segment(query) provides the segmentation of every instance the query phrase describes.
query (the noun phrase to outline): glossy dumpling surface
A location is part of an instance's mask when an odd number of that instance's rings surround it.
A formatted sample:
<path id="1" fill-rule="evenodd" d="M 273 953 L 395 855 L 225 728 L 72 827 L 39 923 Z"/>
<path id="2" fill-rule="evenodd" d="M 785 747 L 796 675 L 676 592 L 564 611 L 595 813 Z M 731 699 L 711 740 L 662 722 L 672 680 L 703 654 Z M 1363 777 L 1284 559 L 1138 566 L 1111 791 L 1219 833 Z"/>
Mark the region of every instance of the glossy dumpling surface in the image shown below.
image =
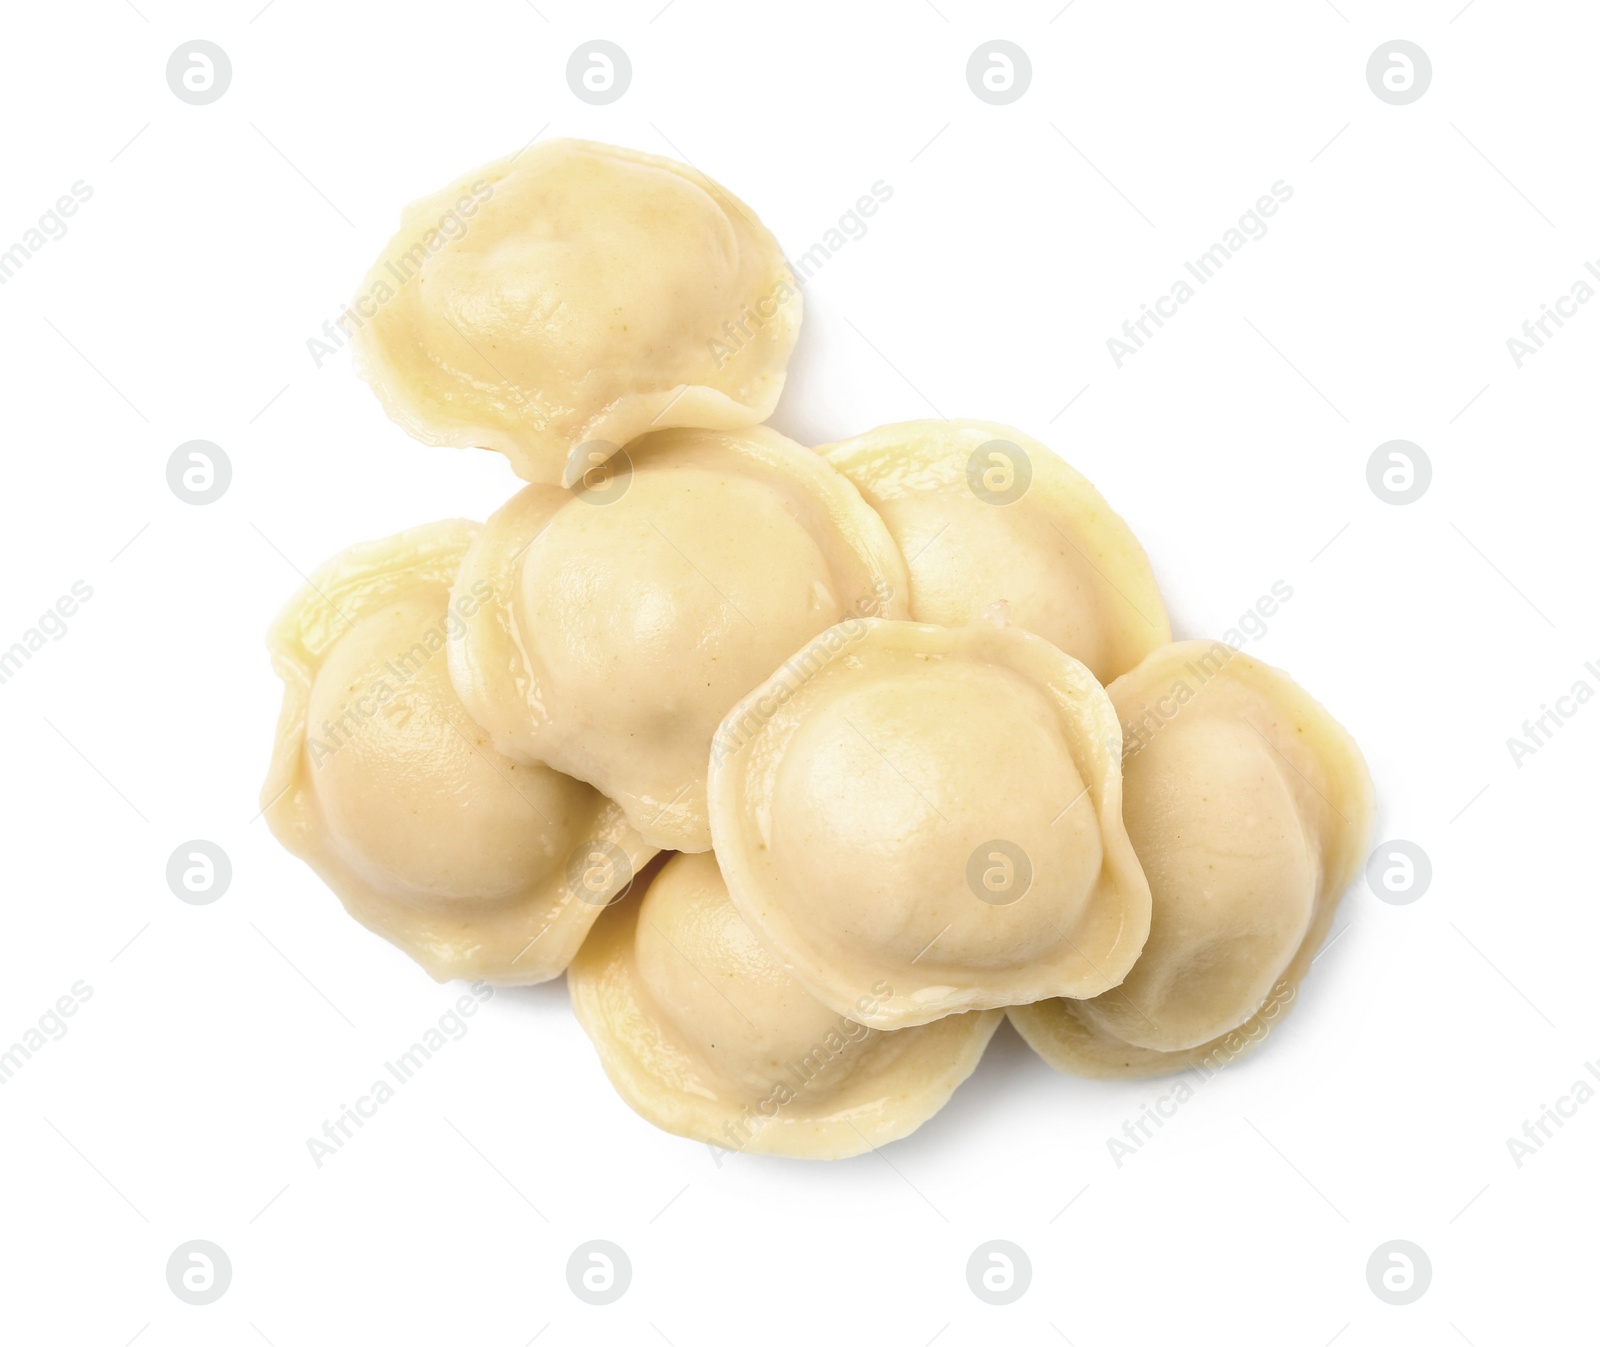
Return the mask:
<path id="1" fill-rule="evenodd" d="M 628 885 L 636 868 L 652 854 L 615 806 L 592 788 L 541 765 L 513 762 L 495 751 L 486 733 L 468 718 L 449 680 L 446 641 L 482 600 L 467 593 L 451 599 L 450 586 L 478 527 L 464 521 L 445 521 L 350 549 L 319 569 L 275 622 L 268 641 L 285 690 L 273 760 L 261 797 L 267 821 L 281 843 L 312 866 L 358 920 L 396 943 L 436 978 L 467 977 L 502 983 L 534 983 L 559 975 L 607 901 Z"/>
<path id="2" fill-rule="evenodd" d="M 733 906 L 713 855 L 673 855 L 650 880 L 641 900 L 628 899 L 604 914 L 568 972 L 575 1011 L 598 1050 L 609 1078 L 630 1106 L 660 1128 L 728 1149 L 807 1158 L 844 1158 L 908 1134 L 936 1112 L 975 1067 L 1002 1014 L 997 1009 L 950 1016 L 925 1026 L 885 1033 L 820 1005 L 759 943 Z M 864 992 L 864 1005 L 884 994 L 882 987 Z"/>
<path id="3" fill-rule="evenodd" d="M 908 562 L 913 619 L 954 626 L 979 618 L 994 602 L 1007 602 L 1013 622 L 1042 636 L 1086 665 L 1099 681 L 1107 684 L 1171 638 L 1166 610 L 1146 556 L 1137 539 L 1091 483 L 1044 445 L 1012 428 L 988 422 L 927 420 L 888 425 L 818 450 L 860 489 L 886 522 Z"/>
<path id="4" fill-rule="evenodd" d="M 1084 667 L 1039 637 L 989 620 L 958 628 L 858 618 L 824 633 L 730 713 L 719 731 L 710 788 L 713 837 L 736 906 L 766 946 L 824 1005 L 878 1027 L 899 1029 L 953 1013 L 1065 995 L 1093 996 L 1122 980 L 1143 943 L 1149 920 L 1149 892 L 1121 821 L 1120 733 L 1110 700 Z M 890 990 L 863 1012 L 858 999 L 880 982 Z"/>
<path id="5" fill-rule="evenodd" d="M 1107 689 L 1125 729 L 1123 818 L 1151 886 L 1153 908 L 1149 941 L 1122 986 L 1095 999 L 1034 1004 L 1011 1012 L 1019 1031 L 1053 1065 L 1076 1074 L 1137 1076 L 1227 1062 L 1258 1041 L 1286 1010 L 1328 929 L 1338 902 L 1367 852 L 1374 808 L 1370 780 L 1358 749 L 1345 731 L 1287 676 L 1220 643 L 1184 642 L 1159 650 Z"/>
<path id="6" fill-rule="evenodd" d="M 509 757 L 545 762 L 594 785 L 620 805 L 651 845 L 689 852 L 711 847 L 704 785 L 713 734 L 726 711 L 819 632 L 852 614 L 904 612 L 904 565 L 885 527 L 850 484 L 817 456 L 766 428 L 734 432 L 679 430 L 655 433 L 629 445 L 623 473 L 576 490 L 530 485 L 491 518 L 462 566 L 457 595 L 481 588 L 492 596 L 450 647 L 452 675 L 468 710 Z"/>
<path id="7" fill-rule="evenodd" d="M 573 483 L 612 450 L 648 430 L 679 426 L 734 428 L 762 422 L 776 404 L 801 318 L 801 298 L 777 242 L 745 206 L 688 165 L 635 151 L 575 140 L 538 142 L 411 205 L 350 309 L 361 368 L 391 416 L 425 443 L 499 449 L 527 481 Z"/>

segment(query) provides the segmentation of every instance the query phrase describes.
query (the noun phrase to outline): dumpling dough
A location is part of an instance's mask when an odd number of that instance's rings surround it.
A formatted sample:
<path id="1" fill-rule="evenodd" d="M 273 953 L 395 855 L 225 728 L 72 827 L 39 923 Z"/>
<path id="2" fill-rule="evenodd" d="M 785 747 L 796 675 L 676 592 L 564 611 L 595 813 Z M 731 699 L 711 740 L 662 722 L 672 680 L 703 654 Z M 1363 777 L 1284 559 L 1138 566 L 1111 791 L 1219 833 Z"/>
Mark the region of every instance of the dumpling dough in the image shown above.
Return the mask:
<path id="1" fill-rule="evenodd" d="M 394 942 L 440 982 L 457 976 L 507 984 L 537 983 L 561 974 L 595 919 L 653 852 L 626 823 L 622 811 L 591 788 L 541 765 L 519 765 L 499 755 L 463 709 L 447 675 L 446 639 L 485 597 L 468 591 L 452 600 L 449 587 L 478 526 L 464 521 L 444 521 L 350 549 L 322 567 L 278 618 L 268 637 L 275 668 L 286 686 L 274 754 L 261 799 L 268 824 L 283 846 L 312 866 L 358 921 Z"/>
<path id="2" fill-rule="evenodd" d="M 541 142 L 485 167 L 406 209 L 401 227 L 369 274 L 350 310 L 360 368 L 391 417 L 424 443 L 498 449 L 526 481 L 572 484 L 617 447 L 651 429 L 685 426 L 736 428 L 763 422 L 776 405 L 801 319 L 802 300 L 782 251 L 751 211 L 714 182 L 684 164 L 636 151 L 576 140 Z"/>
<path id="3" fill-rule="evenodd" d="M 626 1102 L 646 1119 L 669 1132 L 732 1150 L 806 1158 L 844 1158 L 905 1136 L 937 1112 L 976 1066 L 1002 1015 L 997 1009 L 947 1017 L 929 1025 L 885 1034 L 818 1004 L 762 947 L 731 904 L 713 855 L 673 855 L 648 884 L 642 900 L 622 903 L 604 915 L 569 970 L 568 982 L 576 1015 L 595 1044 L 607 1074 Z M 868 988 L 864 1005 L 878 995 Z"/>
<path id="4" fill-rule="evenodd" d="M 1093 996 L 1122 981 L 1146 939 L 1150 894 L 1121 820 L 1121 734 L 1109 698 L 1084 667 L 1036 635 L 988 621 L 957 628 L 858 618 L 823 634 L 728 715 L 719 733 L 710 786 L 713 837 L 736 907 L 765 945 L 825 1006 L 878 1028 L 899 1029 L 960 1011 L 1011 1005 L 1060 995 Z M 859 999 L 880 983 L 889 990 L 865 1009 Z"/>
<path id="5" fill-rule="evenodd" d="M 1105 684 L 1172 639 L 1167 614 L 1146 556 L 1135 536 L 1092 485 L 1045 446 L 1012 428 L 989 422 L 924 420 L 885 426 L 818 450 L 856 485 L 885 521 L 909 564 L 912 618 L 953 627 L 976 619 L 995 602 L 1006 601 L 1013 622 L 1046 638 L 1084 664 Z"/>
<path id="6" fill-rule="evenodd" d="M 1107 689 L 1125 729 L 1123 818 L 1150 883 L 1153 907 L 1149 940 L 1138 962 L 1119 988 L 1091 1000 L 1047 1002 L 1013 1009 L 1012 1020 L 1025 1039 L 1053 1066 L 1076 1075 L 1137 1077 L 1227 1063 L 1258 1042 L 1292 1002 L 1296 989 L 1327 933 L 1337 904 L 1368 851 L 1374 808 L 1371 782 L 1359 750 L 1346 732 L 1289 677 L 1222 644 L 1196 641 L 1169 645 Z"/>
<path id="7" fill-rule="evenodd" d="M 904 565 L 881 520 L 823 459 L 764 427 L 737 432 L 678 430 L 656 433 L 630 444 L 623 473 L 576 491 L 530 485 L 493 516 L 461 567 L 457 595 L 482 587 L 493 596 L 450 647 L 451 675 L 469 712 L 510 758 L 547 762 L 615 799 L 651 846 L 691 852 L 710 849 L 704 786 L 712 737 L 725 712 L 811 638 L 850 614 L 904 614 Z"/>

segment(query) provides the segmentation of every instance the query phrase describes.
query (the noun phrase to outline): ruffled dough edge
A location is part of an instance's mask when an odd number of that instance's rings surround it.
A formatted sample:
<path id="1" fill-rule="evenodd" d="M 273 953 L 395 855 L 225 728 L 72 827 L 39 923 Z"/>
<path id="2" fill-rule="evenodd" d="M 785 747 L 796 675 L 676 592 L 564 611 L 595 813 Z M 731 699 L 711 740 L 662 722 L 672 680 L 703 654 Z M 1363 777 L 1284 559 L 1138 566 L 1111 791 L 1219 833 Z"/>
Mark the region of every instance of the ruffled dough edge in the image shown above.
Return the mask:
<path id="1" fill-rule="evenodd" d="M 1048 446 L 1007 424 L 977 419 L 923 420 L 889 423 L 848 439 L 821 446 L 816 450 L 857 486 L 870 505 L 964 482 L 970 452 L 993 438 L 1012 442 L 1027 453 L 1033 474 L 1028 492 L 1036 504 L 1060 520 L 1059 531 L 1114 593 L 1104 609 L 1117 622 L 1119 662 L 1125 672 L 1172 640 L 1170 620 L 1147 553 L 1126 521 L 1113 509 L 1093 483 Z"/>
<path id="2" fill-rule="evenodd" d="M 277 841 L 317 873 L 356 921 L 398 946 L 438 982 L 465 977 L 501 985 L 531 985 L 561 975 L 603 907 L 578 895 L 562 876 L 560 900 L 549 905 L 547 885 L 536 886 L 522 902 L 500 902 L 477 914 L 413 907 L 386 895 L 342 859 L 331 842 L 316 794 L 303 768 L 311 690 L 323 660 L 340 637 L 365 612 L 397 594 L 422 586 L 449 587 L 480 526 L 458 518 L 412 528 L 390 537 L 349 547 L 319 567 L 273 622 L 267 637 L 273 667 L 284 685 L 272 756 L 259 797 L 263 814 Z M 620 807 L 600 796 L 587 842 L 619 847 L 635 874 L 655 853 L 627 824 Z"/>
<path id="3" fill-rule="evenodd" d="M 900 1030 L 960 1012 L 989 1009 L 1059 995 L 1063 982 L 1073 983 L 1091 996 L 1121 983 L 1147 940 L 1151 910 L 1149 887 L 1121 820 L 1121 728 L 1105 691 L 1084 666 L 1038 635 L 985 620 L 959 627 L 867 618 L 846 621 L 820 635 L 729 712 L 717 734 L 724 753 L 714 753 L 708 792 L 715 849 L 736 907 L 764 946 L 818 1000 L 871 1027 Z M 1031 983 L 998 988 L 981 978 L 963 989 L 937 983 L 938 998 L 893 993 L 873 1012 L 856 1011 L 857 987 L 836 970 L 832 959 L 813 948 L 770 895 L 757 859 L 766 849 L 752 834 L 754 805 L 746 805 L 748 765 L 753 757 L 770 776 L 786 749 L 773 735 L 793 736 L 800 701 L 816 680 L 846 654 L 857 657 L 874 642 L 923 642 L 917 653 L 961 654 L 974 645 L 1010 651 L 1005 665 L 1029 680 L 1061 709 L 1063 728 L 1097 814 L 1104 853 L 1099 887 L 1116 900 L 1115 926 L 1091 960 L 1072 941 L 1059 959 L 1030 964 Z M 896 985 L 906 969 L 872 965 L 866 975 Z M 763 699 L 777 704 L 770 715 L 760 710 Z M 740 726 L 753 718 L 758 727 L 747 735 Z M 1113 913 L 1097 918 L 1110 929 Z M 1074 719 L 1080 705 L 1086 720 Z"/>
<path id="4" fill-rule="evenodd" d="M 566 146 L 670 171 L 696 185 L 721 206 L 744 244 L 755 244 L 773 257 L 772 282 L 751 298 L 758 303 L 787 278 L 789 293 L 762 327 L 782 353 L 773 370 L 745 377 L 744 400 L 709 384 L 683 384 L 625 395 L 596 410 L 570 437 L 556 437 L 530 426 L 523 433 L 449 414 L 429 396 L 414 397 L 375 335 L 376 325 L 371 319 L 357 327 L 350 344 L 357 374 L 373 389 L 387 417 L 419 442 L 436 447 L 479 448 L 502 453 L 522 480 L 571 487 L 583 477 L 584 466 L 572 460 L 572 449 L 593 440 L 620 446 L 651 430 L 682 427 L 731 430 L 763 423 L 774 411 L 786 383 L 787 366 L 803 320 L 804 302 L 801 288 L 778 241 L 746 204 L 694 167 L 672 159 L 602 142 L 565 138 L 538 147 Z M 492 187 L 512 174 L 523 150 L 477 168 L 402 208 L 400 224 L 363 278 L 356 300 L 368 294 L 401 243 L 421 240 L 480 181 Z"/>
<path id="5" fill-rule="evenodd" d="M 1283 672 L 1234 650 L 1222 668 L 1252 691 L 1278 699 L 1288 719 L 1314 727 L 1325 751 L 1319 755 L 1328 783 L 1344 803 L 1324 831 L 1320 862 L 1321 878 L 1312 918 L 1303 941 L 1257 1013 L 1236 1028 L 1192 1048 L 1171 1052 L 1131 1045 L 1106 1035 L 1079 1018 L 1070 1000 L 1058 999 L 1010 1008 L 1009 1017 L 1021 1036 L 1048 1064 L 1067 1074 L 1092 1078 L 1146 1078 L 1190 1070 L 1212 1071 L 1256 1049 L 1297 1000 L 1299 986 L 1323 944 L 1343 896 L 1362 867 L 1370 845 L 1376 808 L 1373 784 L 1365 760 L 1352 736 L 1312 697 Z M 1148 676 L 1223 646 L 1218 642 L 1193 641 L 1174 644 L 1156 653 L 1147 675 L 1141 666 L 1117 682 Z M 1281 724 L 1271 726 L 1277 736 Z"/>
<path id="6" fill-rule="evenodd" d="M 568 490 L 530 483 L 491 516 L 461 564 L 457 586 L 462 590 L 486 583 L 494 596 L 468 619 L 464 636 L 449 643 L 450 672 L 459 697 L 502 754 L 519 761 L 538 760 L 537 730 L 552 719 L 516 618 L 522 556 L 554 515 L 563 508 L 587 508 Z M 814 529 L 831 528 L 875 589 L 874 611 L 896 619 L 909 615 L 906 563 L 885 524 L 850 481 L 796 442 L 763 425 L 723 431 L 683 426 L 642 436 L 626 447 L 631 471 L 648 470 L 656 460 L 691 459 L 701 437 L 712 452 L 732 455 L 754 473 L 769 473 L 783 490 L 811 495 L 803 523 Z M 712 848 L 707 822 L 693 814 L 686 801 L 653 800 L 645 833 L 652 844 L 678 851 L 702 852 Z"/>
<path id="7" fill-rule="evenodd" d="M 636 893 L 604 913 L 567 973 L 573 1009 L 596 1049 L 606 1075 L 622 1099 L 644 1119 L 669 1133 L 731 1150 L 801 1159 L 847 1159 L 908 1135 L 937 1113 L 976 1067 L 1005 1013 L 997 1009 L 955 1015 L 878 1038 L 838 1092 L 807 1108 L 802 1092 L 790 1103 L 775 1102 L 770 1114 L 725 1092 L 653 1009 L 637 974 L 633 944 L 642 895 Z M 774 1087 L 766 1100 L 781 1100 Z"/>

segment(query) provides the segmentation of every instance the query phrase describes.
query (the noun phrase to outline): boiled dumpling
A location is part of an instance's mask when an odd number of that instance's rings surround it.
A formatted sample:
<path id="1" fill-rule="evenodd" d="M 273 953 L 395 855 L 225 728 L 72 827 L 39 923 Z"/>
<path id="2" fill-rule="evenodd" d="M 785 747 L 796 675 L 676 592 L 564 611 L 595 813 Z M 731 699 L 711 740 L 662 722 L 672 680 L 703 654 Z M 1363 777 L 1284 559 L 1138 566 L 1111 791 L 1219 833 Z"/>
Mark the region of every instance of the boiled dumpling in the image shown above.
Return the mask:
<path id="1" fill-rule="evenodd" d="M 629 445 L 624 472 L 574 491 L 551 486 L 528 486 L 492 517 L 462 565 L 457 595 L 483 588 L 491 597 L 450 646 L 451 671 L 466 708 L 510 758 L 543 762 L 595 786 L 618 803 L 651 846 L 693 852 L 711 847 L 704 786 L 712 737 L 725 712 L 814 636 L 849 615 L 904 612 L 904 566 L 887 530 L 854 488 L 817 456 L 764 427 L 735 432 L 678 430 L 655 433 Z"/>
<path id="2" fill-rule="evenodd" d="M 735 911 L 713 855 L 673 855 L 650 880 L 641 900 L 623 902 L 603 916 L 569 970 L 568 982 L 576 1013 L 599 1052 L 606 1073 L 627 1103 L 656 1127 L 727 1149 L 804 1158 L 843 1158 L 907 1135 L 938 1111 L 975 1067 L 1002 1015 L 997 1009 L 950 1016 L 931 1024 L 890 1033 L 871 1029 L 820 1004 L 769 955 Z M 887 992 L 882 986 L 863 990 L 864 1008 Z"/>
<path id="3" fill-rule="evenodd" d="M 1220 643 L 1178 643 L 1155 653 L 1107 689 L 1124 727 L 1123 818 L 1152 890 L 1150 940 L 1122 986 L 1092 1000 L 1055 1000 L 1012 1010 L 1015 1026 L 1046 1060 L 1063 1071 L 1092 1076 L 1143 1076 L 1227 1062 L 1258 1041 L 1292 1002 L 1296 989 L 1327 933 L 1339 900 L 1367 853 L 1374 809 L 1371 783 L 1360 752 L 1348 734 L 1289 677 Z"/>
<path id="4" fill-rule="evenodd" d="M 640 152 L 573 139 L 537 143 L 411 205 L 349 310 L 360 367 L 391 417 L 425 443 L 498 449 L 525 480 L 571 484 L 623 444 L 648 430 L 680 426 L 737 428 L 762 422 L 775 407 L 801 319 L 801 297 L 780 247 L 749 209 L 692 167 Z"/>
<path id="5" fill-rule="evenodd" d="M 478 610 L 486 594 L 469 590 L 451 598 L 450 586 L 478 526 L 465 521 L 444 521 L 350 549 L 320 568 L 277 620 L 268 638 L 275 668 L 286 686 L 272 764 L 261 794 L 267 822 L 281 843 L 312 866 L 359 921 L 394 942 L 440 981 L 457 976 L 519 985 L 560 975 L 597 916 L 653 852 L 627 824 L 621 810 L 592 788 L 539 764 L 519 764 L 500 756 L 462 707 L 449 679 L 445 649 L 449 635 Z"/>
<path id="6" fill-rule="evenodd" d="M 914 620 L 955 626 L 976 619 L 995 602 L 1006 602 L 1015 624 L 1043 636 L 1086 665 L 1099 681 L 1107 684 L 1171 638 L 1167 614 L 1146 555 L 1131 530 L 1090 483 L 1045 446 L 1010 427 L 988 422 L 927 420 L 888 425 L 818 451 L 852 481 L 884 519 L 907 560 Z"/>
<path id="7" fill-rule="evenodd" d="M 1085 667 L 1039 637 L 1005 625 L 997 618 L 957 628 L 870 619 L 848 621 L 818 637 L 729 714 L 719 732 L 710 785 L 712 836 L 736 907 L 769 950 L 826 1006 L 876 1027 L 897 1029 L 958 1012 L 1068 995 L 1091 996 L 1117 984 L 1132 966 L 1149 928 L 1150 894 L 1121 820 L 1121 735 L 1110 700 Z M 859 1000 L 880 983 L 889 990 L 865 1010 Z"/>

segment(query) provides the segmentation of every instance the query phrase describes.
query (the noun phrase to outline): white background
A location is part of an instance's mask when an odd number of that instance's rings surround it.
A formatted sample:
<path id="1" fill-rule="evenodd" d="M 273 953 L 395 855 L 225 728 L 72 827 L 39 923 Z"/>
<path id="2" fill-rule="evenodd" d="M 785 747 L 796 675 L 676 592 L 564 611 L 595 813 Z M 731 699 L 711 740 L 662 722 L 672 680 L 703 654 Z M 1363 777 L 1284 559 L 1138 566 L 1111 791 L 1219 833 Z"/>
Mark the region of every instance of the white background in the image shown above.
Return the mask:
<path id="1" fill-rule="evenodd" d="M 1600 1100 L 1587 1105 L 1518 1169 L 1505 1143 L 1599 1058 L 1593 760 L 1600 704 L 1591 704 L 1518 768 L 1505 741 L 1600 658 L 1594 587 L 1596 303 L 1517 369 L 1505 341 L 1600 259 L 1595 162 L 1597 16 L 1583 4 L 1281 0 L 1248 4 L 875 2 L 779 4 L 463 0 L 433 5 L 88 0 L 7 8 L 0 72 L 6 143 L 0 250 L 81 178 L 94 196 L 0 291 L 6 430 L 0 647 L 81 580 L 94 596 L 1 691 L 8 913 L 0 949 L 0 1048 L 82 979 L 94 995 L 0 1091 L 2 1336 L 20 1343 L 734 1343 L 1436 1343 L 1507 1344 L 1590 1338 Z M 1217 635 L 1280 579 L 1295 593 L 1250 652 L 1290 671 L 1357 735 L 1379 784 L 1379 837 L 1412 839 L 1432 858 L 1432 887 L 1407 907 L 1355 887 L 1293 1013 L 1261 1052 L 1215 1079 L 1118 1168 L 1106 1140 L 1170 1086 L 1081 1082 L 1051 1073 L 1005 1028 L 972 1081 L 914 1138 L 846 1163 L 727 1157 L 652 1130 L 613 1095 L 558 983 L 502 994 L 336 1157 L 315 1168 L 305 1143 L 455 1000 L 352 920 L 254 816 L 280 693 L 261 642 L 267 621 L 313 566 L 345 545 L 449 514 L 483 518 L 517 485 L 498 457 L 410 444 L 339 355 L 316 369 L 305 343 L 349 296 L 408 201 L 539 135 L 582 135 L 688 158 L 748 201 L 797 257 L 880 178 L 894 197 L 808 285 L 806 323 L 776 425 L 810 443 L 934 412 L 1007 420 L 1061 450 L 1128 518 L 1152 555 L 1180 635 Z M 1105 341 L 1280 179 L 1294 197 L 1216 279 L 1119 370 Z M 232 857 L 233 885 L 213 906 L 182 905 L 165 884 L 167 857 L 187 838 L 213 839 Z M 629 51 L 633 86 L 609 108 L 580 104 L 563 77 L 573 47 L 603 36 Z M 626 1248 L 634 1281 L 620 1302 L 594 1309 L 568 1291 L 566 1257 L 591 1237 Z M 188 107 L 165 84 L 168 54 L 200 36 L 231 54 L 234 81 L 220 102 Z M 980 103 L 964 80 L 968 54 L 999 36 L 1031 54 L 1032 87 L 1009 107 Z M 224 446 L 235 476 L 220 502 L 195 508 L 167 489 L 167 456 L 194 437 Z M 1390 107 L 1366 86 L 1368 54 L 1394 37 L 1421 44 L 1435 73 L 1420 102 Z M 167 1255 L 195 1237 L 220 1243 L 234 1266 L 224 1298 L 192 1308 L 167 1289 Z M 1426 1249 L 1434 1279 L 1420 1302 L 1394 1308 L 1368 1290 L 1367 1257 L 1395 1237 Z M 1423 445 L 1435 475 L 1420 502 L 1386 505 L 1367 486 L 1369 454 L 1394 437 Z M 993 1237 L 1028 1251 L 1034 1283 L 1006 1309 L 968 1291 L 966 1258 Z"/>

